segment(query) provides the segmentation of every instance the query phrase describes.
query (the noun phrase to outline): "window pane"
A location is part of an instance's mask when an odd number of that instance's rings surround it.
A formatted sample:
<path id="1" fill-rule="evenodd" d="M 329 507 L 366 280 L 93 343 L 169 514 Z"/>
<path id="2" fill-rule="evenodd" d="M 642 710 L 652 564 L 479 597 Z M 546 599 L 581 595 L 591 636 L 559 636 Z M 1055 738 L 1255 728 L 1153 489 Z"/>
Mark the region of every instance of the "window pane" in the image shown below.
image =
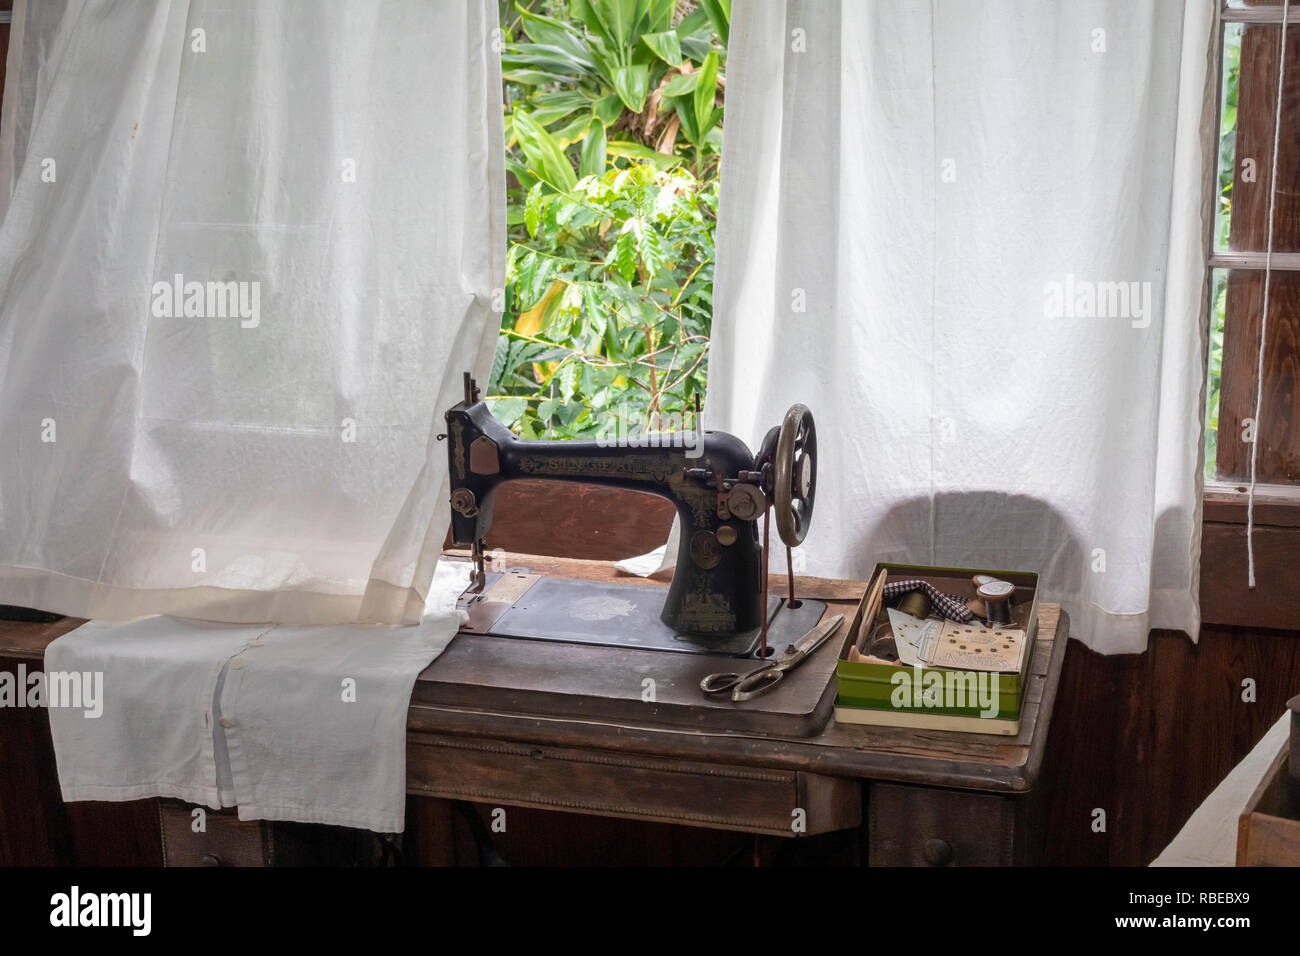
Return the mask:
<path id="1" fill-rule="evenodd" d="M 1232 192 L 1235 164 L 1235 148 L 1242 24 L 1229 23 L 1224 25 L 1223 58 L 1223 71 L 1220 104 L 1219 156 L 1215 230 L 1215 248 L 1220 251 L 1228 248 Z"/>
<path id="2" fill-rule="evenodd" d="M 1268 224 L 1275 131 L 1281 24 L 1251 24 L 1227 23 L 1224 28 L 1223 73 L 1220 124 L 1218 198 L 1216 213 L 1215 246 L 1217 250 L 1264 252 L 1267 248 Z M 1300 252 L 1300 137 L 1296 136 L 1295 106 L 1300 88 L 1300 24 L 1287 30 L 1287 55 L 1280 143 L 1277 161 L 1278 187 L 1275 200 L 1273 250 L 1277 252 Z"/>
<path id="3" fill-rule="evenodd" d="M 1217 476 L 1217 454 L 1221 375 L 1222 369 L 1227 270 L 1215 269 L 1212 276 L 1212 291 L 1210 321 L 1209 358 L 1206 397 L 1205 432 L 1205 480 L 1214 480 Z"/>
<path id="4" fill-rule="evenodd" d="M 520 0 L 502 4 L 502 61 L 505 101 L 509 238 L 503 324 L 486 396 L 496 418 L 525 438 L 624 438 L 642 432 L 692 429 L 705 386 L 712 313 L 713 256 L 726 67 L 726 5 L 658 7 L 629 28 L 615 30 L 576 0 Z M 612 72 L 608 63 L 634 64 Z"/>
<path id="5" fill-rule="evenodd" d="M 1273 272 L 1270 284 L 1267 340 L 1264 354 L 1262 399 L 1256 421 L 1260 336 L 1265 272 L 1259 270 L 1232 269 L 1214 274 L 1216 305 L 1212 320 L 1222 331 L 1219 386 L 1214 392 L 1207 389 L 1207 400 L 1217 401 L 1215 454 L 1218 479 L 1242 482 L 1249 479 L 1252 442 L 1257 444 L 1257 480 L 1278 483 L 1300 481 L 1300 366 L 1300 272 Z M 1216 359 L 1211 348 L 1211 386 Z"/>

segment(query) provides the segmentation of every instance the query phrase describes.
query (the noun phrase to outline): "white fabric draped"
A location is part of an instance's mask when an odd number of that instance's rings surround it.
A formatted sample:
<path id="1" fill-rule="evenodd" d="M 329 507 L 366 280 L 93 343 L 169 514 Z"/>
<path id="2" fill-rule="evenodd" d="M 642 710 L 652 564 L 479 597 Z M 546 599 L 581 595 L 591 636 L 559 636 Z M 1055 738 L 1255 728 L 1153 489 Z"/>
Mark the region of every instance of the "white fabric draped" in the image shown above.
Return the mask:
<path id="1" fill-rule="evenodd" d="M 1206 157 L 1213 139 L 1211 52 L 1215 4 L 1194 0 L 1052 3 L 898 0 L 870 3 L 790 0 L 736 3 L 730 46 L 708 423 L 755 443 L 795 400 L 809 404 L 818 420 L 821 456 L 816 511 L 806 548 L 808 573 L 862 577 L 880 560 L 1041 572 L 1045 597 L 1063 602 L 1072 619 L 1071 633 L 1102 652 L 1140 652 L 1152 627 L 1197 632 L 1202 402 L 1205 356 Z"/>
<path id="2" fill-rule="evenodd" d="M 504 154 L 494 0 L 106 2 L 102 0 L 20 1 L 15 7 L 0 144 L 0 367 L 0 601 L 106 620 L 158 613 L 235 622 L 418 622 L 446 527 L 445 448 L 433 440 L 469 369 L 486 379 L 497 328 L 493 292 L 504 286 Z"/>

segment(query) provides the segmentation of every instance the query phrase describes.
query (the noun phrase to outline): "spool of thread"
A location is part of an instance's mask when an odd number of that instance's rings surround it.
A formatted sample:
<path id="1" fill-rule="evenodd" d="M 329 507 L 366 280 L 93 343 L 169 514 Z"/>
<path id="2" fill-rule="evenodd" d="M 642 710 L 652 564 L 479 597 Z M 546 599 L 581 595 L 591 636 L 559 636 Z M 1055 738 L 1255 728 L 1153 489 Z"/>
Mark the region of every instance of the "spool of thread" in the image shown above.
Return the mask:
<path id="1" fill-rule="evenodd" d="M 890 663 L 897 663 L 899 659 L 895 638 L 890 623 L 886 622 L 878 626 L 873 633 L 867 648 L 867 656 Z"/>
<path id="2" fill-rule="evenodd" d="M 996 580 L 990 580 L 979 585 L 976 592 L 979 600 L 983 602 L 985 609 L 984 617 L 992 624 L 1011 624 L 1010 606 L 1015 587 L 1007 582 Z"/>
<path id="3" fill-rule="evenodd" d="M 924 620 L 929 616 L 931 609 L 931 603 L 927 595 L 921 589 L 907 593 L 898 603 L 898 610 L 920 620 Z"/>

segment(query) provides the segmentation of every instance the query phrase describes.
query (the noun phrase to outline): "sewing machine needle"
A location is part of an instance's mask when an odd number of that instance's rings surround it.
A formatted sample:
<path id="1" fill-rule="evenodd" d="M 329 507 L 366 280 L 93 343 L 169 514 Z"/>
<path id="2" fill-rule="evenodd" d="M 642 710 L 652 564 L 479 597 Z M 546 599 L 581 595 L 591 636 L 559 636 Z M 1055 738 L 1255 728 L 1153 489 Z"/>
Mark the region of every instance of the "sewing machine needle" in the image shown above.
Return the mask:
<path id="1" fill-rule="evenodd" d="M 472 592 L 477 593 L 483 593 L 486 584 L 485 567 L 485 549 L 483 539 L 479 538 L 474 541 L 472 548 L 472 558 L 474 566 Z"/>

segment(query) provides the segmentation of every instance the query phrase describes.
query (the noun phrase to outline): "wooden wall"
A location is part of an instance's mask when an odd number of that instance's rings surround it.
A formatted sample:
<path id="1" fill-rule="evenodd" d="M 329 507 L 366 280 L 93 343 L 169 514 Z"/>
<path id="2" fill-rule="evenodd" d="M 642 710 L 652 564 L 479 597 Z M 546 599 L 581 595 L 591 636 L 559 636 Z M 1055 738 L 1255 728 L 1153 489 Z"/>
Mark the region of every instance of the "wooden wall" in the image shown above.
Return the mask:
<path id="1" fill-rule="evenodd" d="M 1048 746 L 1049 764 L 1043 783 L 1048 795 L 1046 863 L 1054 865 L 1145 865 L 1160 853 L 1199 804 L 1282 715 L 1287 700 L 1300 690 L 1300 631 L 1259 630 L 1206 625 L 1196 646 L 1182 633 L 1154 632 L 1146 654 L 1102 656 L 1073 640 L 1069 648 Z M 1106 833 L 1092 832 L 1093 809 L 1106 809 Z M 1242 701 L 1243 679 L 1254 679 L 1257 697 L 1254 703 Z"/>
<path id="2" fill-rule="evenodd" d="M 64 804 L 61 800 L 47 713 L 42 709 L 0 708 L 0 866 L 33 865 L 160 865 L 162 858 L 156 805 L 151 801 Z M 0 670 L 14 670 L 17 662 L 0 659 Z"/>

